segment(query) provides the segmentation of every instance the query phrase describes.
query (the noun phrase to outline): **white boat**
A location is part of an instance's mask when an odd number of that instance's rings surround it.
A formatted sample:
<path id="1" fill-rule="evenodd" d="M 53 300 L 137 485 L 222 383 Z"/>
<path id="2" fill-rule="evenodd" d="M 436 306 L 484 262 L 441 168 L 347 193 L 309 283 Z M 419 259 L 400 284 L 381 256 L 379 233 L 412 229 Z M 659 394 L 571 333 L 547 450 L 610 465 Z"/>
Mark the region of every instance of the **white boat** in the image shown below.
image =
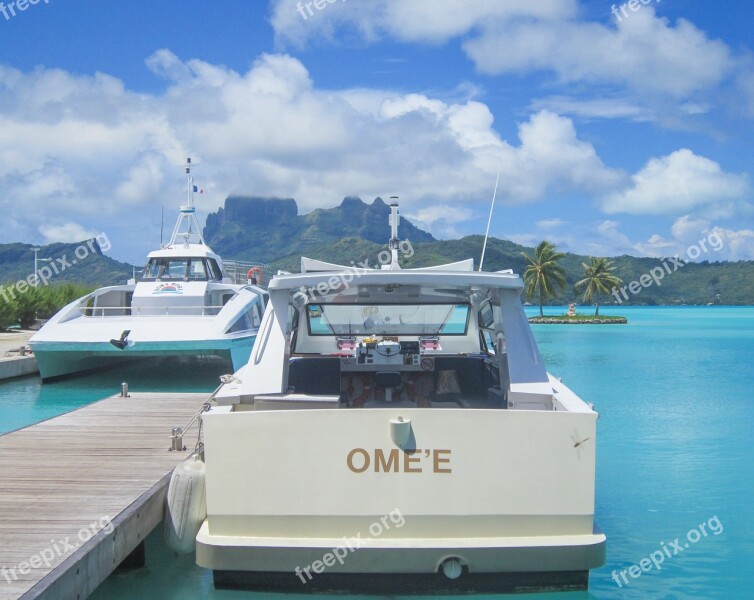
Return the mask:
<path id="1" fill-rule="evenodd" d="M 434 588 L 453 591 L 490 591 L 587 588 L 589 571 L 604 564 L 606 537 L 595 525 L 595 462 L 597 413 L 563 383 L 546 372 L 521 303 L 522 280 L 510 271 L 474 272 L 472 260 L 431 268 L 400 270 L 397 259 L 397 207 L 392 208 L 392 264 L 380 270 L 346 268 L 303 258 L 301 274 L 278 274 L 269 283 L 270 300 L 250 362 L 216 393 L 210 409 L 203 414 L 207 517 L 197 534 L 196 563 L 213 571 L 216 588 L 358 589 L 387 594 Z"/>
<path id="2" fill-rule="evenodd" d="M 103 287 L 67 305 L 52 317 L 28 342 L 36 357 L 42 380 L 46 380 L 111 365 L 119 362 L 149 357 L 216 355 L 231 361 L 234 370 L 246 364 L 261 322 L 268 296 L 260 284 L 261 269 L 235 262 L 226 264 L 206 245 L 196 218 L 193 203 L 194 188 L 189 159 L 186 171 L 188 175 L 188 204 L 181 207 L 177 221 L 168 244 L 150 253 L 141 277 L 124 285 Z"/>

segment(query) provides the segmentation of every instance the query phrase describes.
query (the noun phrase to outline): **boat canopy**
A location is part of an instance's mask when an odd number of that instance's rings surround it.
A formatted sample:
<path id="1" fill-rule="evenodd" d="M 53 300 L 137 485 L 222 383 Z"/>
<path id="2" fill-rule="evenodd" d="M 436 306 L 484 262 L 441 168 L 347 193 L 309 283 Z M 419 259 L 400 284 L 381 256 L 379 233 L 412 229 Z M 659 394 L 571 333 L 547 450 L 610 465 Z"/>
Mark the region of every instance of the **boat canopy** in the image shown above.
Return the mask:
<path id="1" fill-rule="evenodd" d="M 413 340 L 417 343 L 428 337 L 437 338 L 442 354 L 459 356 L 480 353 L 480 342 L 483 338 L 499 349 L 508 386 L 531 385 L 547 387 L 548 377 L 521 303 L 522 279 L 511 272 L 485 272 L 419 269 L 415 270 L 386 270 L 344 269 L 339 271 L 329 271 L 276 275 L 269 284 L 270 302 L 262 323 L 259 336 L 238 393 L 239 398 L 251 398 L 260 394 L 281 394 L 288 388 L 288 365 L 292 351 L 302 356 L 328 356 L 337 351 L 341 338 L 369 336 L 392 336 L 403 341 Z M 264 373 L 263 377 L 251 373 Z"/>

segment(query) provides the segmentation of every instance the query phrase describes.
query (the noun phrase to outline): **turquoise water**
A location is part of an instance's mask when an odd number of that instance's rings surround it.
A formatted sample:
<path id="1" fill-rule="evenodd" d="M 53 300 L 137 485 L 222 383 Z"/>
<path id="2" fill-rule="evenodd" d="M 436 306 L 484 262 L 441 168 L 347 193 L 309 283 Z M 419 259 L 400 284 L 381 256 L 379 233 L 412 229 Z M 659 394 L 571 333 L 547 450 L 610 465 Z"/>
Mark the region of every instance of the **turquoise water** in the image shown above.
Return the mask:
<path id="1" fill-rule="evenodd" d="M 29 377 L 0 383 L 0 434 L 4 433 L 47 419 L 109 396 L 120 393 L 122 382 L 128 382 L 130 391 L 170 391 L 181 392 L 206 391 L 210 394 L 219 384 L 218 377 L 231 369 L 228 362 L 214 357 L 202 358 L 170 359 L 153 359 L 121 366 L 100 372 L 42 385 L 38 377 Z"/>
<path id="2" fill-rule="evenodd" d="M 608 537 L 608 563 L 591 573 L 589 593 L 526 595 L 535 600 L 606 598 L 751 598 L 754 587 L 754 518 L 750 506 L 754 497 L 754 418 L 749 411 L 754 405 L 748 395 L 754 386 L 754 308 L 704 307 L 652 308 L 605 308 L 601 312 L 628 316 L 628 326 L 534 325 L 534 332 L 549 370 L 585 399 L 594 403 L 601 416 L 598 425 L 597 521 Z M 197 364 L 191 368 L 113 372 L 40 388 L 33 378 L 0 384 L 0 432 L 44 418 L 118 391 L 121 381 L 128 380 L 132 389 L 212 390 L 220 370 L 214 365 Z M 261 600 L 269 594 L 214 591 L 209 573 L 193 565 L 193 557 L 175 557 L 164 547 L 158 531 L 147 540 L 148 568 L 111 576 L 92 597 L 98 600 L 142 598 L 163 599 Z M 642 562 L 652 567 L 634 578 L 627 569 Z M 615 571 L 621 587 L 610 576 Z M 653 555 L 661 570 L 650 562 Z M 563 314 L 560 308 L 547 313 Z M 620 579 L 624 569 L 627 583 Z"/>

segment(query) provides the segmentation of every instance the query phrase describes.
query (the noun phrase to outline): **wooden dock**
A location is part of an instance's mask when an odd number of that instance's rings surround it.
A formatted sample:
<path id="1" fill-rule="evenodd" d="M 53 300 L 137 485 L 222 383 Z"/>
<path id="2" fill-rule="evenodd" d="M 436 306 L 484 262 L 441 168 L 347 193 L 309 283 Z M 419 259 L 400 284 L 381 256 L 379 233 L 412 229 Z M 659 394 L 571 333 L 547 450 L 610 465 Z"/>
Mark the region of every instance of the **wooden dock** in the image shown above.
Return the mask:
<path id="1" fill-rule="evenodd" d="M 36 358 L 31 354 L 27 353 L 21 354 L 20 350 L 26 347 L 29 338 L 33 335 L 34 331 L 22 330 L 10 332 L 0 332 L 0 380 L 8 379 L 30 375 L 38 372 Z"/>
<path id="2" fill-rule="evenodd" d="M 20 356 L 0 357 L 0 380 L 11 379 L 31 375 L 39 372 L 36 359 L 33 355 Z"/>
<path id="3" fill-rule="evenodd" d="M 191 452 L 169 452 L 171 427 L 185 425 L 208 397 L 209 393 L 134 393 L 129 398 L 113 397 L 0 437 L 0 600 L 25 599 L 83 600 L 126 558 L 135 550 L 154 527 L 162 520 L 165 494 L 172 469 Z M 184 436 L 184 443 L 192 450 L 196 441 L 196 423 Z"/>

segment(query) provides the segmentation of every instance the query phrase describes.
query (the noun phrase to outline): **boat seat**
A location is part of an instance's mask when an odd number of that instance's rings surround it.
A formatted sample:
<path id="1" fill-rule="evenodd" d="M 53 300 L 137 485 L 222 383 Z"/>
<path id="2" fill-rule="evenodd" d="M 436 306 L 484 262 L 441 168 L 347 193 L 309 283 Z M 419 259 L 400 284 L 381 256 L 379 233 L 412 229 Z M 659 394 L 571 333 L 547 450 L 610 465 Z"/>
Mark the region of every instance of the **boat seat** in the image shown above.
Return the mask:
<path id="1" fill-rule="evenodd" d="M 436 385 L 438 376 L 441 371 L 455 371 L 459 387 L 461 391 L 461 395 L 480 396 L 486 396 L 488 385 L 485 370 L 485 360 L 483 356 L 437 356 L 435 359 L 435 369 Z M 452 394 L 440 394 L 437 396 L 450 395 Z"/>
<path id="2" fill-rule="evenodd" d="M 391 402 L 394 390 L 402 384 L 402 373 L 397 371 L 375 372 L 375 387 L 382 388 L 385 390 L 385 398 L 386 402 Z"/>
<path id="3" fill-rule="evenodd" d="M 318 357 L 296 357 L 291 359 L 289 363 L 288 382 L 288 388 L 297 394 L 318 395 L 335 395 L 340 396 L 341 392 L 340 385 L 340 359 L 336 357 Z"/>
<path id="4" fill-rule="evenodd" d="M 439 356 L 435 358 L 435 390 L 437 389 L 437 379 L 441 371 L 454 371 L 461 393 L 446 393 L 440 394 L 434 390 L 429 397 L 433 405 L 455 405 L 465 408 L 504 408 L 501 398 L 489 393 L 489 389 L 496 383 L 491 380 L 485 362 L 485 356 Z"/>

